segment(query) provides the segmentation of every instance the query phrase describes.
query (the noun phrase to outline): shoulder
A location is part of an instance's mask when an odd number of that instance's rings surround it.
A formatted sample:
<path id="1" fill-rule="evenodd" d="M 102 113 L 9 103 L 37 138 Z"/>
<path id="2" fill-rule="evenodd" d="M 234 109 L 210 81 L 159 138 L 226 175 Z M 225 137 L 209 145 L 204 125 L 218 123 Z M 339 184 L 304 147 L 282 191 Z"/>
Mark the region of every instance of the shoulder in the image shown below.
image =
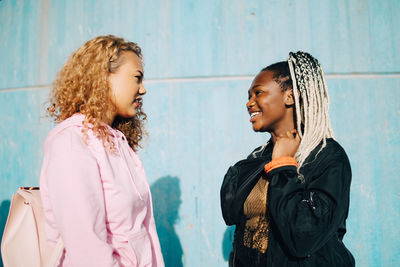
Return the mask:
<path id="1" fill-rule="evenodd" d="M 59 182 L 64 179 L 71 180 L 71 183 L 78 182 L 82 175 L 88 176 L 88 174 L 96 174 L 98 170 L 98 157 L 94 150 L 84 140 L 81 126 L 63 121 L 52 130 L 51 130 L 46 139 L 44 144 L 42 170 L 42 174 L 40 179 L 44 181 Z"/>
<path id="2" fill-rule="evenodd" d="M 304 170 L 315 172 L 317 170 L 323 171 L 327 168 L 338 166 L 340 166 L 345 169 L 351 174 L 351 169 L 349 160 L 347 155 L 343 147 L 335 140 L 331 138 L 327 138 L 325 145 L 321 142 L 310 154 L 307 158 L 304 165 Z"/>
<path id="3" fill-rule="evenodd" d="M 348 161 L 348 158 L 346 153 L 344 149 L 337 141 L 332 138 L 328 138 L 326 141 L 326 144 L 324 148 L 320 151 L 321 156 L 327 157 L 327 158 L 331 160 L 342 161 Z M 320 148 L 322 144 L 316 148 L 318 149 Z"/>
<path id="4" fill-rule="evenodd" d="M 326 148 L 332 152 L 340 153 L 342 154 L 346 154 L 344 149 L 336 140 L 332 138 L 328 138 L 327 140 L 326 138 Z"/>
<path id="5" fill-rule="evenodd" d="M 321 142 L 318 146 L 314 148 L 307 158 L 306 162 L 311 162 L 317 160 L 321 161 L 321 160 L 325 161 L 326 160 L 332 161 L 333 160 L 344 160 L 348 159 L 346 153 L 344 149 L 337 141 L 332 138 L 327 138 L 325 144 L 322 140 Z"/>
<path id="6" fill-rule="evenodd" d="M 79 127 L 73 126 L 75 127 L 69 127 L 57 132 L 56 134 L 48 135 L 45 142 L 44 147 L 44 153 L 57 153 L 60 151 L 64 151 L 64 152 L 68 151 L 72 152 L 73 151 L 87 151 L 88 148 L 84 141 L 81 133 Z"/>
<path id="7" fill-rule="evenodd" d="M 87 150 L 88 148 L 87 142 L 85 143 L 82 131 L 83 125 L 82 126 L 83 115 L 74 115 L 69 118 L 65 120 L 60 123 L 49 132 L 45 141 L 44 146 L 44 150 L 45 152 L 53 150 L 68 150 L 66 151 L 75 150 Z M 89 140 L 91 135 L 89 131 Z"/>

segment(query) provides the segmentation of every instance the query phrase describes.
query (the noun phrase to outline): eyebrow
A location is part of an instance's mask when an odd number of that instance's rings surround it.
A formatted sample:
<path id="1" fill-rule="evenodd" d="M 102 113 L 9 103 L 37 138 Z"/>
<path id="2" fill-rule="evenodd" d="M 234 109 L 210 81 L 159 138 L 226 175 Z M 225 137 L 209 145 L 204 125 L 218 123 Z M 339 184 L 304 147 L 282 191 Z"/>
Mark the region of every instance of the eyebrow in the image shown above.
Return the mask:
<path id="1" fill-rule="evenodd" d="M 253 90 L 258 87 L 261 87 L 263 85 L 256 85 L 258 84 L 255 85 L 248 90 L 249 94 L 251 89 L 252 90 Z"/>
<path id="2" fill-rule="evenodd" d="M 140 76 L 143 77 L 144 75 L 142 71 L 138 70 L 136 71 L 139 72 Z"/>

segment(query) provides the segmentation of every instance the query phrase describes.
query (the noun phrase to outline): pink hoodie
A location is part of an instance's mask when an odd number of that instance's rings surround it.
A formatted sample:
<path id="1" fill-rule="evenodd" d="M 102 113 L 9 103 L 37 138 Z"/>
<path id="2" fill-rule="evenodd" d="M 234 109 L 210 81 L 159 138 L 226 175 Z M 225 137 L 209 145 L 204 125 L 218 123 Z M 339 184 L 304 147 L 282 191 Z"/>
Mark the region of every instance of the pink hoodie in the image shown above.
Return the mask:
<path id="1" fill-rule="evenodd" d="M 124 135 L 119 131 L 108 127 L 118 152 L 110 153 L 105 150 L 101 141 L 95 137 L 92 131 L 88 131 L 88 138 L 87 145 L 83 142 L 81 130 L 84 117 L 82 114 L 75 114 L 58 125 L 47 136 L 44 147 L 44 158 L 41 173 L 40 182 L 42 201 L 46 219 L 46 233 L 50 243 L 55 244 L 60 235 L 64 243 L 65 251 L 58 266 L 94 266 L 98 267 L 125 266 L 164 266 L 162 255 L 153 215 L 151 195 L 142 164 L 138 156 L 129 146 Z"/>

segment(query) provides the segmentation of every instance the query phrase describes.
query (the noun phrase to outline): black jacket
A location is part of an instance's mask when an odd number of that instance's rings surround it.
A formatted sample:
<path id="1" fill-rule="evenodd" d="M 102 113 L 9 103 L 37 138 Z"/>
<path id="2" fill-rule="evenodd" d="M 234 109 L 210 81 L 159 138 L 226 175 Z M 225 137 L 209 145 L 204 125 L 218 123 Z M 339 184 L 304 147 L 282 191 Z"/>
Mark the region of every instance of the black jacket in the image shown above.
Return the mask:
<path id="1" fill-rule="evenodd" d="M 263 168 L 265 164 L 271 161 L 273 146 L 271 141 L 263 150 L 253 153 L 246 159 L 240 161 L 228 169 L 221 188 L 221 206 L 224 219 L 227 225 L 236 225 L 235 235 L 230 265 L 234 266 L 355 266 L 354 258 L 342 242 L 346 229 L 345 222 L 348 214 L 351 177 L 351 170 L 348 158 L 342 147 L 334 139 L 327 139 L 326 147 L 318 153 L 322 143 L 312 151 L 300 170 L 304 183 L 300 179 L 295 166 L 288 166 L 280 167 L 271 171 L 266 176 Z M 262 175 L 269 180 L 267 210 L 271 219 L 269 235 L 268 248 L 264 255 L 243 246 L 243 231 L 246 220 L 243 211 L 243 205 L 247 197 Z"/>

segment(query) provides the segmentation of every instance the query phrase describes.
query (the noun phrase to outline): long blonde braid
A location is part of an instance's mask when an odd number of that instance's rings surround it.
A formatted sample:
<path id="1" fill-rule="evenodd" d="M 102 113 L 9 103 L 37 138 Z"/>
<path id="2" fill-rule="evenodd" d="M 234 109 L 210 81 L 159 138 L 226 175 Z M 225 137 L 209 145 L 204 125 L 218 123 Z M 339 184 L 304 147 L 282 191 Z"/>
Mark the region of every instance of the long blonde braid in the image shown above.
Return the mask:
<path id="1" fill-rule="evenodd" d="M 296 120 L 296 127 L 301 139 L 300 145 L 295 155 L 298 165 L 298 171 L 309 155 L 322 141 L 322 145 L 318 153 L 325 147 L 327 138 L 333 138 L 333 131 L 329 117 L 329 102 L 328 89 L 326 84 L 321 66 L 316 59 L 309 54 L 301 51 L 289 54 L 288 62 L 292 84 L 293 93 L 295 98 Z"/>

